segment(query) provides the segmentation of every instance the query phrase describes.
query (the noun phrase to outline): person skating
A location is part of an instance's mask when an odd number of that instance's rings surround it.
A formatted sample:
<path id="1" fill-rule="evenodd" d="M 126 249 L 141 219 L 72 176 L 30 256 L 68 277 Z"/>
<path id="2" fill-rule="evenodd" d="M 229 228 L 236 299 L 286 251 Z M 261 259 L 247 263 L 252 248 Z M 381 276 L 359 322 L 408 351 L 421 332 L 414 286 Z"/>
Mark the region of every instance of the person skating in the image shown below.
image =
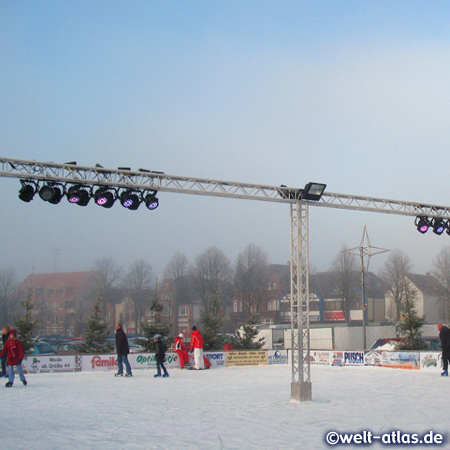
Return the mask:
<path id="1" fill-rule="evenodd" d="M 13 385 L 15 375 L 14 370 L 14 366 L 16 366 L 18 371 L 19 377 L 25 387 L 27 383 L 21 366 L 24 355 L 24 350 L 21 342 L 17 338 L 17 331 L 14 329 L 10 329 L 9 336 L 0 354 L 0 356 L 7 355 L 8 373 L 8 381 L 5 385 L 5 387 L 12 387 Z"/>
<path id="2" fill-rule="evenodd" d="M 5 353 L 5 355 L 1 357 L 1 370 L 0 377 L 8 377 L 7 362 L 7 356 Z M 5 346 L 6 340 L 7 342 L 9 336 L 10 328 L 9 326 L 4 326 L 3 329 L 2 333 L 2 337 L 3 347 Z"/>
<path id="3" fill-rule="evenodd" d="M 176 353 L 177 353 L 180 364 L 181 369 L 184 369 L 189 361 L 189 356 L 183 342 L 184 335 L 181 333 L 175 338 L 174 347 Z"/>
<path id="4" fill-rule="evenodd" d="M 123 329 L 122 324 L 118 323 L 114 326 L 116 331 L 115 333 L 117 356 L 118 369 L 118 373 L 115 374 L 115 376 L 123 376 L 123 364 L 125 364 L 126 370 L 125 377 L 132 377 L 131 367 L 128 360 L 129 348 L 128 340 L 126 335 Z"/>
<path id="5" fill-rule="evenodd" d="M 441 323 L 439 323 L 438 326 L 439 333 L 439 337 L 441 342 L 442 351 L 443 371 L 441 376 L 448 376 L 448 367 L 450 359 L 450 329 L 445 326 Z"/>
<path id="6" fill-rule="evenodd" d="M 190 349 L 194 354 L 194 369 L 201 370 L 199 369 L 204 369 L 203 348 L 204 344 L 203 339 L 200 332 L 195 325 L 192 329 Z"/>
<path id="7" fill-rule="evenodd" d="M 162 337 L 159 333 L 154 336 L 155 352 L 155 356 L 157 367 L 157 374 L 154 375 L 154 377 L 161 377 L 161 369 L 164 371 L 162 377 L 170 377 L 164 365 L 165 357 L 165 351 L 166 349 L 164 344 L 162 341 Z"/>

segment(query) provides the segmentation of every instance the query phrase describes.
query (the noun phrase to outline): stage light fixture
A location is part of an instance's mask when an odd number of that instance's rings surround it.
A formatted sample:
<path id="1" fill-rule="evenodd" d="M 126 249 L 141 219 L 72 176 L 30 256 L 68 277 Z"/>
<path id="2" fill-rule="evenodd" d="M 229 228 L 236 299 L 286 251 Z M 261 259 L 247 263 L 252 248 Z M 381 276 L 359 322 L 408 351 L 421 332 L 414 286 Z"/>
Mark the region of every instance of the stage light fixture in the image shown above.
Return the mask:
<path id="1" fill-rule="evenodd" d="M 35 184 L 26 182 L 21 180 L 22 186 L 19 192 L 19 199 L 20 199 L 25 202 L 30 202 L 33 198 L 37 190 L 37 188 Z"/>
<path id="2" fill-rule="evenodd" d="M 159 201 L 155 194 L 157 193 L 156 191 L 152 193 L 148 193 L 144 198 L 144 199 L 146 206 L 149 210 L 153 210 L 157 208 L 159 205 Z"/>
<path id="3" fill-rule="evenodd" d="M 445 221 L 439 218 L 435 218 L 434 220 L 433 218 L 433 232 L 438 235 L 440 235 L 444 232 L 447 227 L 446 225 L 447 225 Z"/>
<path id="4" fill-rule="evenodd" d="M 124 207 L 130 210 L 137 210 L 140 204 L 140 200 L 138 196 L 135 192 L 128 190 L 123 192 L 120 195 L 120 201 L 123 207 Z"/>
<path id="5" fill-rule="evenodd" d="M 42 186 L 39 191 L 39 195 L 41 198 L 43 200 L 53 204 L 57 204 L 60 202 L 63 195 L 61 188 L 59 187 L 60 186 L 47 184 L 47 185 Z"/>
<path id="6" fill-rule="evenodd" d="M 109 190 L 105 188 L 99 188 L 94 194 L 94 199 L 96 204 L 105 208 L 111 208 L 115 202 L 116 198 L 115 194 Z"/>
<path id="7" fill-rule="evenodd" d="M 311 200 L 316 201 L 320 200 L 321 197 L 326 187 L 326 184 L 311 182 L 305 186 L 302 197 L 303 200 Z"/>
<path id="8" fill-rule="evenodd" d="M 423 216 L 417 216 L 415 220 L 415 224 L 417 228 L 417 229 L 420 233 L 425 234 L 428 230 L 430 228 L 431 224 L 430 220 L 427 217 Z"/>
<path id="9" fill-rule="evenodd" d="M 71 186 L 68 190 L 66 195 L 69 202 L 73 204 L 76 204 L 80 206 L 85 206 L 89 203 L 90 199 L 90 194 L 88 190 L 82 186 L 78 185 Z"/>

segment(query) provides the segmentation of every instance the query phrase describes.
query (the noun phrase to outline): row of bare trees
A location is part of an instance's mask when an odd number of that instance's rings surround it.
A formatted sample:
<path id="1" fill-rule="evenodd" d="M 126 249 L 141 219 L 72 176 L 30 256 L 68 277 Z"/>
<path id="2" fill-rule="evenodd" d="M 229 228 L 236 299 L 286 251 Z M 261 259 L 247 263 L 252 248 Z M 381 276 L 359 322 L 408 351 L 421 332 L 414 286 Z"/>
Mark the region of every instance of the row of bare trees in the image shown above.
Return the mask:
<path id="1" fill-rule="evenodd" d="M 227 302 L 236 294 L 242 302 L 243 312 L 248 319 L 257 317 L 261 305 L 266 298 L 269 279 L 267 254 L 259 247 L 250 243 L 238 256 L 234 265 L 221 249 L 214 247 L 209 248 L 197 256 L 192 264 L 181 252 L 175 253 L 164 270 L 164 278 L 169 285 L 165 286 L 167 294 L 172 298 L 174 316 L 178 315 L 178 305 L 184 302 L 196 300 L 202 303 L 204 318 L 217 316 Z M 78 323 L 86 322 L 92 309 L 93 299 L 98 299 L 102 306 L 108 300 L 114 303 L 120 299 L 114 296 L 128 297 L 131 307 L 130 313 L 135 323 L 140 325 L 146 308 L 154 300 L 157 280 L 152 267 L 149 263 L 141 259 L 134 261 L 126 271 L 110 258 L 101 258 L 95 262 L 91 269 L 95 272 L 89 291 L 85 295 L 75 298 L 73 308 L 76 312 Z M 350 309 L 360 301 L 354 287 L 359 286 L 360 262 L 357 256 L 348 252 L 344 246 L 343 251 L 338 254 L 330 266 L 336 285 L 341 293 L 345 318 L 349 321 Z M 411 273 L 412 261 L 401 249 L 390 252 L 382 269 L 378 274 L 390 295 L 395 309 L 394 316 L 398 320 L 401 315 L 404 302 L 404 279 Z M 0 316 L 2 323 L 13 323 L 14 317 L 20 314 L 20 300 L 17 289 L 17 277 L 13 268 L 0 269 Z M 450 246 L 442 249 L 434 259 L 432 273 L 438 282 L 436 295 L 447 304 L 447 318 L 450 319 Z"/>
<path id="2" fill-rule="evenodd" d="M 405 302 L 405 281 L 412 272 L 413 265 L 409 256 L 401 250 L 397 249 L 389 253 L 385 262 L 378 274 L 383 284 L 384 292 L 390 294 L 392 309 L 389 314 L 395 321 L 399 321 L 403 313 Z M 360 285 L 361 264 L 359 258 L 354 254 L 349 253 L 345 245 L 332 263 L 330 269 L 334 276 L 335 281 L 341 293 L 344 306 L 345 321 L 349 321 L 350 308 L 361 301 L 359 296 L 354 287 Z M 450 320 L 450 246 L 443 248 L 433 260 L 431 273 L 437 281 L 432 286 L 436 296 L 446 304 L 446 315 L 445 319 Z M 357 305 L 359 310 L 361 305 Z"/>

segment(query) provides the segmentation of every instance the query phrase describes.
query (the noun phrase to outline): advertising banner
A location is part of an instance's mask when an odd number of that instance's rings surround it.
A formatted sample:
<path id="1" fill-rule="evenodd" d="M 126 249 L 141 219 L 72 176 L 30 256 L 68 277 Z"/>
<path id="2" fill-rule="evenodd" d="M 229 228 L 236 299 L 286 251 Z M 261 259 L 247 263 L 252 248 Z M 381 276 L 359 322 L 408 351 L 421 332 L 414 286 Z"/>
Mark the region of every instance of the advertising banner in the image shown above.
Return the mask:
<path id="1" fill-rule="evenodd" d="M 442 353 L 438 352 L 422 352 L 420 356 L 420 366 L 421 370 L 427 370 L 442 371 Z"/>
<path id="2" fill-rule="evenodd" d="M 22 362 L 26 373 L 39 373 L 62 372 L 72 372 L 81 370 L 81 358 L 78 356 L 35 356 L 30 356 Z"/>
<path id="3" fill-rule="evenodd" d="M 340 351 L 333 351 L 331 365 L 333 366 L 342 367 L 345 365 L 344 360 L 344 352 Z"/>
<path id="4" fill-rule="evenodd" d="M 367 351 L 365 354 L 365 365 L 374 366 L 382 366 L 382 352 L 380 351 Z"/>
<path id="5" fill-rule="evenodd" d="M 138 353 L 134 354 L 131 354 L 127 357 L 133 370 L 150 369 L 156 371 L 156 361 L 155 354 L 143 353 Z M 166 356 L 164 364 L 167 369 L 176 368 L 180 367 L 178 356 L 176 353 L 166 353 Z"/>
<path id="6" fill-rule="evenodd" d="M 311 351 L 310 354 L 310 362 L 311 364 L 324 365 L 331 365 L 331 361 L 330 352 L 328 351 Z"/>
<path id="7" fill-rule="evenodd" d="M 347 366 L 363 366 L 364 364 L 364 351 L 347 351 L 345 352 L 344 353 L 344 364 Z"/>
<path id="8" fill-rule="evenodd" d="M 93 371 L 97 372 L 102 371 L 117 371 L 118 367 L 117 362 L 117 355 L 105 354 L 100 355 L 82 355 L 81 357 L 82 371 Z"/>
<path id="9" fill-rule="evenodd" d="M 382 367 L 399 368 L 413 370 L 420 370 L 420 356 L 419 352 L 393 352 L 383 351 L 382 356 Z"/>
<path id="10" fill-rule="evenodd" d="M 204 356 L 208 359 L 211 364 L 211 368 L 221 367 L 225 367 L 226 356 L 226 352 L 204 352 Z"/>
<path id="11" fill-rule="evenodd" d="M 250 351 L 230 351 L 226 352 L 226 366 L 256 365 L 268 365 L 267 355 L 267 351 L 263 350 L 257 350 L 253 351 L 249 350 Z"/>
<path id="12" fill-rule="evenodd" d="M 269 365 L 280 364 L 287 364 L 288 362 L 288 354 L 287 350 L 268 350 L 268 363 Z"/>

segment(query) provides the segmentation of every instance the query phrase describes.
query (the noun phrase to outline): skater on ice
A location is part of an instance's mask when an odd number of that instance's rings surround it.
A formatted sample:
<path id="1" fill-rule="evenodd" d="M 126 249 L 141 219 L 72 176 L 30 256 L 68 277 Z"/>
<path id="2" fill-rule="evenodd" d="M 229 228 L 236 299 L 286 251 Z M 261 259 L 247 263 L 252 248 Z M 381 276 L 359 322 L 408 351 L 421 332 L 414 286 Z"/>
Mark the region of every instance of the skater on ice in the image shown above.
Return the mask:
<path id="1" fill-rule="evenodd" d="M 14 370 L 14 366 L 16 366 L 18 371 L 19 377 L 25 387 L 27 383 L 21 366 L 24 355 L 24 350 L 21 342 L 17 338 L 17 331 L 14 329 L 10 329 L 9 336 L 0 354 L 1 357 L 7 355 L 8 373 L 8 381 L 5 385 L 5 387 L 12 387 L 13 385 L 15 375 Z"/>
<path id="2" fill-rule="evenodd" d="M 197 370 L 204 369 L 203 348 L 204 344 L 203 339 L 200 332 L 195 325 L 192 329 L 190 349 L 194 354 L 194 364 L 195 362 L 194 368 Z"/>
<path id="3" fill-rule="evenodd" d="M 441 375 L 444 376 L 448 376 L 448 367 L 450 359 L 450 329 L 445 326 L 441 323 L 438 324 L 439 336 L 441 342 L 442 350 L 443 371 Z"/>
<path id="4" fill-rule="evenodd" d="M 174 349 L 178 356 L 180 364 L 181 369 L 184 369 L 189 362 L 189 355 L 184 345 L 183 340 L 184 336 L 181 332 L 175 339 L 174 345 Z"/>
<path id="5" fill-rule="evenodd" d="M 164 365 L 165 357 L 165 353 L 166 349 L 164 344 L 162 341 L 162 337 L 159 333 L 154 336 L 155 352 L 155 356 L 157 367 L 157 374 L 154 375 L 154 377 L 161 377 L 161 369 L 164 371 L 162 377 L 170 377 Z"/>
<path id="6" fill-rule="evenodd" d="M 8 377 L 7 366 L 7 355 L 5 355 L 1 357 L 1 372 L 0 377 Z M 10 328 L 9 326 L 4 326 L 3 329 L 2 334 L 3 332 L 2 337 L 3 347 L 5 346 L 6 340 L 7 342 L 9 336 Z"/>
<path id="7" fill-rule="evenodd" d="M 126 370 L 125 377 L 132 377 L 132 372 L 130 364 L 128 360 L 129 348 L 128 340 L 121 323 L 117 323 L 115 326 L 115 336 L 117 353 L 118 357 L 117 356 L 118 371 L 114 376 L 123 376 L 123 364 L 125 364 Z"/>

